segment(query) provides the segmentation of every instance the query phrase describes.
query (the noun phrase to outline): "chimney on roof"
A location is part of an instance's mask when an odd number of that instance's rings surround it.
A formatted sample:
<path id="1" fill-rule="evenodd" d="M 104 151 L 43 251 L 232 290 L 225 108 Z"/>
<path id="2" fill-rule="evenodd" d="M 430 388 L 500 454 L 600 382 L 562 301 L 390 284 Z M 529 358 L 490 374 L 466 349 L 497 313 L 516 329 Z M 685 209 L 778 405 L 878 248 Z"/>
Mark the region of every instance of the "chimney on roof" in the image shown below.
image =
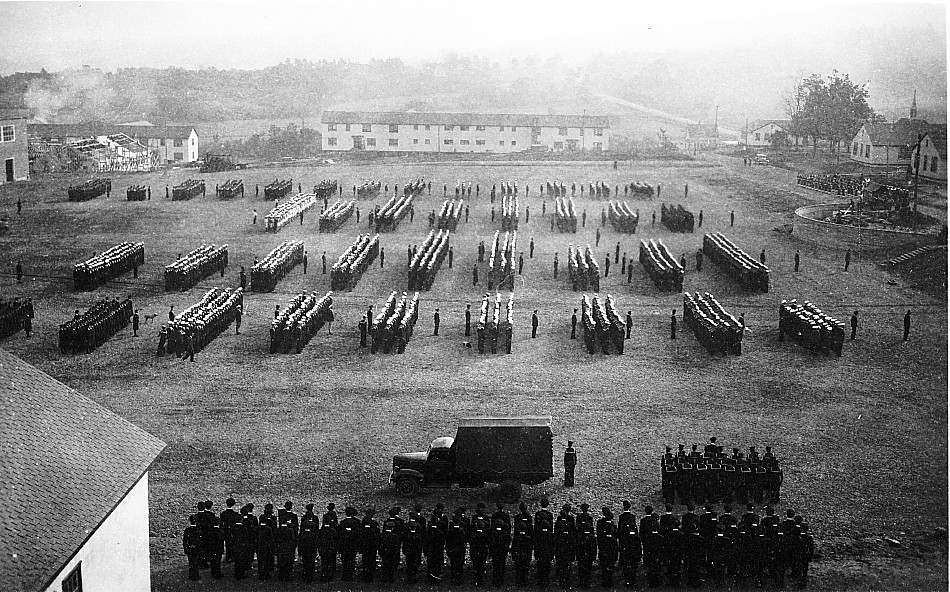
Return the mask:
<path id="1" fill-rule="evenodd" d="M 914 91 L 912 103 L 910 110 L 910 119 L 917 119 L 918 115 L 917 105 L 916 98 L 916 88 Z"/>

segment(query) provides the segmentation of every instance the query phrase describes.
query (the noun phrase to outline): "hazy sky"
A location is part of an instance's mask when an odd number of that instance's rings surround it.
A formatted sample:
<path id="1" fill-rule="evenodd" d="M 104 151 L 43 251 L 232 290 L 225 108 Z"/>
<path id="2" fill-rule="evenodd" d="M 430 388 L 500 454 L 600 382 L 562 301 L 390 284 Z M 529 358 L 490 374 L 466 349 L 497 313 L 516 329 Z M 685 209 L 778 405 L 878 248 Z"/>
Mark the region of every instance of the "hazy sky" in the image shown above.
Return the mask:
<path id="1" fill-rule="evenodd" d="M 302 3 L 146 2 L 0 2 L 0 74 L 40 69 L 58 70 L 86 64 L 108 70 L 128 66 L 254 68 L 272 65 L 288 58 L 365 60 L 398 56 L 407 61 L 439 58 L 451 51 L 467 55 L 478 54 L 503 63 L 511 56 L 560 54 L 565 60 L 584 59 L 599 51 L 694 49 L 730 46 L 749 51 L 755 42 L 824 37 L 855 28 L 927 26 L 946 34 L 946 7 L 944 3 L 847 3 L 827 1 L 747 2 L 611 2 L 586 0 L 529 2 L 488 0 L 386 1 L 349 0 Z"/>

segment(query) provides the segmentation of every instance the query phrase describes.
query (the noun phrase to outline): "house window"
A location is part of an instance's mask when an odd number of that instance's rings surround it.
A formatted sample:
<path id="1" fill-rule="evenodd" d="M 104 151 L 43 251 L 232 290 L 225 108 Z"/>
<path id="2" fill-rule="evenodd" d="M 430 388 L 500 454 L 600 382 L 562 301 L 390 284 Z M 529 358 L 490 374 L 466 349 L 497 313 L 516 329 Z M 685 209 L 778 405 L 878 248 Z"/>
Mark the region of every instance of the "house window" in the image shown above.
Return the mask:
<path id="1" fill-rule="evenodd" d="M 465 125 L 461 126 L 460 127 L 460 131 L 469 131 L 469 127 L 471 126 Z"/>
<path id="2" fill-rule="evenodd" d="M 603 128 L 595 128 L 594 131 L 594 135 L 597 136 L 602 136 L 603 134 Z"/>
<path id="3" fill-rule="evenodd" d="M 418 131 L 419 126 L 417 125 L 413 125 L 413 127 L 414 131 Z"/>
<path id="4" fill-rule="evenodd" d="M 483 126 L 476 126 L 476 131 L 485 131 L 485 126 L 481 125 Z"/>
<path id="5" fill-rule="evenodd" d="M 598 151 L 602 150 L 602 143 L 600 142 L 594 142 L 593 147 L 594 150 Z"/>
<path id="6" fill-rule="evenodd" d="M 345 131 L 347 132 L 351 131 L 351 125 L 349 124 L 345 124 Z"/>
<path id="7" fill-rule="evenodd" d="M 389 124 L 389 133 L 398 133 L 398 125 Z"/>
<path id="8" fill-rule="evenodd" d="M 191 140 L 191 145 L 194 146 L 196 145 L 196 140 L 197 139 L 193 138 Z"/>
<path id="9" fill-rule="evenodd" d="M 430 125 L 425 125 L 424 127 L 425 131 L 430 131 Z"/>
<path id="10" fill-rule="evenodd" d="M 567 140 L 567 149 L 570 150 L 576 150 L 578 147 L 578 141 L 574 139 L 571 139 Z"/>
<path id="11" fill-rule="evenodd" d="M 398 146 L 398 139 L 392 138 L 390 139 L 389 140 L 389 146 L 392 147 Z"/>
<path id="12" fill-rule="evenodd" d="M 182 147 L 183 145 L 183 143 L 181 139 L 175 139 L 174 142 L 174 147 Z"/>
<path id="13" fill-rule="evenodd" d="M 514 140 L 511 141 L 511 146 L 516 146 L 517 144 L 518 143 Z"/>
<path id="14" fill-rule="evenodd" d="M 329 137 L 328 140 L 328 146 L 337 146 L 337 138 L 333 137 Z"/>
<path id="15" fill-rule="evenodd" d="M 165 146 L 166 144 L 166 140 L 164 139 L 160 139 L 159 144 L 160 142 L 160 146 Z"/>
<path id="16" fill-rule="evenodd" d="M 327 127 L 327 131 L 329 132 L 333 132 L 337 131 L 337 125 L 335 124 L 328 124 Z"/>
<path id="17" fill-rule="evenodd" d="M 866 145 L 865 148 L 865 158 L 869 158 L 870 156 L 870 150 L 871 146 L 870 145 Z"/>
<path id="18" fill-rule="evenodd" d="M 937 172 L 938 166 L 938 162 L 939 158 L 937 156 L 933 156 L 931 160 L 931 172 Z"/>
<path id="19" fill-rule="evenodd" d="M 419 142 L 419 140 L 417 139 L 413 139 L 413 144 L 418 144 Z"/>
<path id="20" fill-rule="evenodd" d="M 858 144 L 855 141 L 852 146 L 852 155 L 857 155 Z"/>
<path id="21" fill-rule="evenodd" d="M 924 155 L 923 160 L 923 170 L 927 172 L 929 162 L 929 158 L 928 155 Z"/>
<path id="22" fill-rule="evenodd" d="M 444 128 L 445 131 L 452 131 L 454 130 L 454 126 L 450 125 L 445 125 Z"/>
<path id="23" fill-rule="evenodd" d="M 470 145 L 470 140 L 466 139 L 463 139 L 459 141 L 461 145 Z"/>
<path id="24" fill-rule="evenodd" d="M 13 142 L 15 139 L 15 127 L 12 125 L 2 126 L 2 136 L 0 136 L 0 141 L 5 142 Z"/>
<path id="25" fill-rule="evenodd" d="M 479 139 L 477 140 L 476 141 L 476 145 L 483 146 L 487 143 L 486 142 L 484 139 Z"/>
<path id="26" fill-rule="evenodd" d="M 370 124 L 362 124 L 362 131 L 365 133 L 371 133 L 372 131 L 372 125 Z"/>
<path id="27" fill-rule="evenodd" d="M 909 146 L 900 146 L 898 152 L 898 159 L 909 159 L 910 157 L 911 150 Z"/>
<path id="28" fill-rule="evenodd" d="M 81 563 L 79 563 L 62 582 L 62 592 L 82 592 L 82 580 Z"/>
<path id="29" fill-rule="evenodd" d="M 505 145 L 505 141 L 504 140 L 500 140 L 502 141 L 499 141 L 499 146 L 503 146 Z"/>
<path id="30" fill-rule="evenodd" d="M 367 138 L 366 143 L 367 146 L 371 146 L 374 147 L 377 145 L 376 138 Z"/>
<path id="31" fill-rule="evenodd" d="M 559 127 L 558 130 L 558 134 L 562 136 L 566 136 L 567 134 L 567 127 Z"/>
<path id="32" fill-rule="evenodd" d="M 445 139 L 444 141 L 444 145 L 450 145 L 454 144 L 454 140 L 450 139 Z"/>
<path id="33" fill-rule="evenodd" d="M 564 142 L 554 142 L 554 150 L 558 151 L 563 150 L 564 146 Z"/>
<path id="34" fill-rule="evenodd" d="M 500 126 L 499 130 L 500 132 L 504 132 L 505 131 L 505 127 L 504 126 Z"/>
<path id="35" fill-rule="evenodd" d="M 760 133 L 754 133 L 754 140 L 756 141 L 760 141 L 761 137 Z"/>
<path id="36" fill-rule="evenodd" d="M 930 143 L 928 138 L 925 142 L 925 147 L 927 147 L 929 148 Z"/>
<path id="37" fill-rule="evenodd" d="M 183 160 L 183 153 L 181 152 L 175 152 L 174 155 L 174 159 L 175 161 L 179 161 Z"/>
<path id="38" fill-rule="evenodd" d="M 580 129 L 579 127 L 580 136 L 583 137 L 584 135 L 584 129 L 582 126 Z"/>
<path id="39" fill-rule="evenodd" d="M 431 139 L 425 139 L 425 144 L 428 145 L 431 143 L 430 140 Z"/>

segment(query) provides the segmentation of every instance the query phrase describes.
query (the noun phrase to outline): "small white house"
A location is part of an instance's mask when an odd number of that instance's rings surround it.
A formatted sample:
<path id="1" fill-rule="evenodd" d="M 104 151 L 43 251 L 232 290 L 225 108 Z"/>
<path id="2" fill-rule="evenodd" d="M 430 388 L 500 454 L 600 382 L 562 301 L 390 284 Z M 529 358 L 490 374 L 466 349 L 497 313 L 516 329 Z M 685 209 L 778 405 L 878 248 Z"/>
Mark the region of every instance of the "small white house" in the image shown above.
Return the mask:
<path id="1" fill-rule="evenodd" d="M 0 350 L 0 500 L 0 548 L 4 549 L 0 564 L 0 588 L 17 592 L 75 592 L 99 590 L 142 592 L 150 591 L 148 469 L 166 446 L 163 442 L 11 354 Z"/>
<path id="2" fill-rule="evenodd" d="M 791 141 L 792 136 L 789 132 L 789 126 L 792 120 L 782 119 L 774 119 L 772 120 L 759 120 L 754 122 L 749 125 L 748 129 L 744 131 L 744 143 L 746 147 L 766 147 L 772 145 L 773 136 L 777 133 L 785 133 Z"/>
<path id="3" fill-rule="evenodd" d="M 920 143 L 920 149 L 919 174 L 921 178 L 936 181 L 947 182 L 947 125 L 934 125 L 923 137 Z M 917 155 L 916 143 L 911 156 L 911 163 L 914 163 Z"/>

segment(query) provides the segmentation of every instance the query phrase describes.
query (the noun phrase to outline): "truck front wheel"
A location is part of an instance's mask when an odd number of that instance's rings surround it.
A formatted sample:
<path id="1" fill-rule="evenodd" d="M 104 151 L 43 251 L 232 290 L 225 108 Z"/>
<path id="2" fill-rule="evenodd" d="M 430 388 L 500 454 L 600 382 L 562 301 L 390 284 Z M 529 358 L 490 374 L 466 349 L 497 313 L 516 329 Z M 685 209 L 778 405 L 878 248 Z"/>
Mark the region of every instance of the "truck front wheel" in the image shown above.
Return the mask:
<path id="1" fill-rule="evenodd" d="M 405 477 L 398 480 L 396 486 L 399 494 L 405 497 L 412 497 L 419 491 L 420 485 L 416 479 L 409 477 Z"/>

